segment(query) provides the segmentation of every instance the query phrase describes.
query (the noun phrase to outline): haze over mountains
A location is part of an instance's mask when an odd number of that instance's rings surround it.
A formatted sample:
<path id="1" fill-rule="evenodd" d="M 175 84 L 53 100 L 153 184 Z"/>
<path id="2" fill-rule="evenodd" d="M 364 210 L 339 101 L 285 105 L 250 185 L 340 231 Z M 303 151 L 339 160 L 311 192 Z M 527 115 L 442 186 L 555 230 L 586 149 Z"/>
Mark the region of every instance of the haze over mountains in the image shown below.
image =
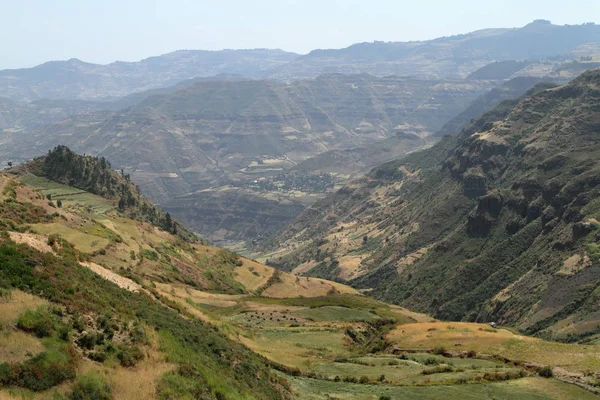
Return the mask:
<path id="1" fill-rule="evenodd" d="M 335 188 L 378 164 L 431 145 L 443 135 L 455 133 L 471 119 L 505 99 L 518 97 L 540 79 L 565 82 L 597 64 L 593 54 L 600 53 L 598 25 L 556 26 L 546 21 L 536 21 L 520 29 L 491 29 L 432 41 L 404 43 L 365 43 L 338 50 L 317 50 L 305 56 L 274 50 L 179 51 L 133 63 L 118 62 L 103 66 L 74 60 L 47 63 L 30 69 L 0 71 L 0 95 L 9 98 L 0 102 L 0 160 L 25 161 L 59 144 L 67 144 L 78 152 L 103 156 L 132 175 L 144 192 L 209 239 L 221 242 L 260 241 L 284 227 L 304 208 L 334 189 L 330 186 L 298 190 L 298 182 L 310 182 L 313 174 L 326 174 L 321 179 L 334 181 Z"/>
<path id="2" fill-rule="evenodd" d="M 116 62 L 106 65 L 97 65 L 74 59 L 66 61 L 52 61 L 33 68 L 0 71 L 0 92 L 3 97 L 29 101 L 41 98 L 68 99 L 97 99 L 121 97 L 131 93 L 172 85 L 187 79 L 212 76 L 220 74 L 239 74 L 249 78 L 262 78 L 292 80 L 302 78 L 312 78 L 328 73 L 410 76 L 426 79 L 462 79 L 493 61 L 562 59 L 572 52 L 580 56 L 597 53 L 600 36 L 600 27 L 592 23 L 569 26 L 552 25 L 549 21 L 537 20 L 521 28 L 503 29 L 488 29 L 461 35 L 420 42 L 386 42 L 360 43 L 343 49 L 315 50 L 304 56 L 279 50 L 262 49 L 210 51 L 184 50 L 150 58 L 137 62 Z M 596 44 L 596 48 L 588 49 L 589 44 Z"/>

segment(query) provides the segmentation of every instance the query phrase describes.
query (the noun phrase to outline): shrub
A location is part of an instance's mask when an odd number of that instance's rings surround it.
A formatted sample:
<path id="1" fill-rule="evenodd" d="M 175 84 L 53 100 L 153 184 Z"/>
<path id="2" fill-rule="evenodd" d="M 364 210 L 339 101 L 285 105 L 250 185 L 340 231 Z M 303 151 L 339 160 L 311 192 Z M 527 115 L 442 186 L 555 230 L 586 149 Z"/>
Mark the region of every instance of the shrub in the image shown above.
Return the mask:
<path id="1" fill-rule="evenodd" d="M 539 376 L 547 378 L 549 378 L 553 377 L 553 370 L 551 366 L 543 366 L 538 372 Z"/>
<path id="2" fill-rule="evenodd" d="M 430 375 L 434 374 L 441 373 L 453 372 L 453 368 L 451 366 L 447 365 L 442 365 L 444 366 L 439 366 L 428 369 L 423 370 L 421 373 L 423 375 Z"/>
<path id="3" fill-rule="evenodd" d="M 435 365 L 439 365 L 440 363 L 436 358 L 430 357 L 428 358 L 427 358 L 422 362 L 423 364 L 428 366 Z"/>
<path id="4" fill-rule="evenodd" d="M 28 310 L 19 316 L 17 324 L 17 327 L 23 331 L 32 333 L 41 338 L 50 336 L 54 333 L 58 321 L 55 316 L 50 313 L 47 307 L 42 306 L 34 310 Z"/>
<path id="5" fill-rule="evenodd" d="M 120 364 L 125 367 L 131 367 L 135 366 L 138 362 L 144 358 L 144 354 L 140 348 L 136 346 L 131 346 L 129 347 L 125 347 L 121 348 L 117 355 L 118 359 L 120 360 Z"/>
<path id="6" fill-rule="evenodd" d="M 72 392 L 69 397 L 73 400 L 109 400 L 113 399 L 111 387 L 96 373 L 91 373 L 86 375 L 80 376 L 76 379 Z"/>
<path id="7" fill-rule="evenodd" d="M 432 351 L 433 354 L 444 356 L 447 354 L 447 349 L 442 346 L 437 346 L 439 347 L 435 347 Z"/>
<path id="8" fill-rule="evenodd" d="M 74 355 L 66 351 L 66 348 L 59 348 L 43 352 L 24 362 L 10 364 L 6 363 L 0 364 L 0 385 L 5 386 L 15 386 L 25 388 L 34 391 L 39 391 L 46 390 L 75 377 L 75 360 Z"/>
<path id="9" fill-rule="evenodd" d="M 466 355 L 468 358 L 472 358 L 476 357 L 477 354 L 476 351 L 473 350 L 469 350 L 466 354 Z"/>

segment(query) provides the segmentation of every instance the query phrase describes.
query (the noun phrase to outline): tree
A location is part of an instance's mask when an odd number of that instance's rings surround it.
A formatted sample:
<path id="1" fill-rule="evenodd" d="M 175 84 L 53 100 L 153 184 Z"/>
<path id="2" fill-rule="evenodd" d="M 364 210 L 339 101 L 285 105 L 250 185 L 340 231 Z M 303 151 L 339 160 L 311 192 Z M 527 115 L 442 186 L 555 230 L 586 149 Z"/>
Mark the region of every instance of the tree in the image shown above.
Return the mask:
<path id="1" fill-rule="evenodd" d="M 9 168 L 12 167 L 13 163 L 9 161 L 8 163 L 7 163 Z"/>
<path id="2" fill-rule="evenodd" d="M 52 195 L 51 194 L 47 194 L 46 196 L 47 200 L 51 201 L 52 199 Z"/>
<path id="3" fill-rule="evenodd" d="M 60 208 L 62 207 L 62 202 L 59 198 L 56 203 L 57 207 Z"/>

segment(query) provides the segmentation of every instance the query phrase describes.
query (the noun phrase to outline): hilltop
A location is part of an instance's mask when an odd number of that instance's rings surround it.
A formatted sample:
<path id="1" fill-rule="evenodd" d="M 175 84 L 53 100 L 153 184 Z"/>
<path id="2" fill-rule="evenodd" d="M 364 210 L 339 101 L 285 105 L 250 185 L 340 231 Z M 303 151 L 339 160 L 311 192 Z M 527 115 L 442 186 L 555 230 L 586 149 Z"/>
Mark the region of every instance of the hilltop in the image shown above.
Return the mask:
<path id="1" fill-rule="evenodd" d="M 431 148 L 375 168 L 367 176 L 348 185 L 304 212 L 276 240 L 275 251 L 266 256 L 270 262 L 286 270 L 348 282 L 359 288 L 372 289 L 375 296 L 447 319 L 473 321 L 493 321 L 514 325 L 524 332 L 561 340 L 596 340 L 598 317 L 594 307 L 597 290 L 597 197 L 598 105 L 600 101 L 600 70 L 585 73 L 571 83 L 560 87 L 538 86 L 519 100 L 504 101 L 492 110 L 475 119 L 456 136 L 447 136 Z"/>

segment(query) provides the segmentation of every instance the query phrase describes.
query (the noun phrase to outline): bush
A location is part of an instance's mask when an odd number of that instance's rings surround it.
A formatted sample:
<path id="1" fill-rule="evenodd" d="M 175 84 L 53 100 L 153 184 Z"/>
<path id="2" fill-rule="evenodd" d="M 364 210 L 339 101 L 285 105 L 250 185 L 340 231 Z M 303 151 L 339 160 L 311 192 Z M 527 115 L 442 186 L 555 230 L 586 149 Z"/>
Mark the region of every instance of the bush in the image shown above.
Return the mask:
<path id="1" fill-rule="evenodd" d="M 422 362 L 423 364 L 428 366 L 435 365 L 439 365 L 440 363 L 436 358 L 430 357 L 428 358 L 427 358 Z"/>
<path id="2" fill-rule="evenodd" d="M 433 354 L 444 356 L 448 353 L 447 352 L 446 348 L 445 348 L 441 346 L 437 346 L 439 347 L 435 347 L 432 351 Z"/>
<path id="3" fill-rule="evenodd" d="M 553 376 L 553 370 L 551 366 L 543 366 L 538 372 L 539 376 L 547 378 L 552 378 Z"/>
<path id="4" fill-rule="evenodd" d="M 124 367 L 131 367 L 135 366 L 138 362 L 144 358 L 144 354 L 140 348 L 136 346 L 127 347 L 121 348 L 117 355 L 118 359 L 120 360 L 120 364 Z"/>
<path id="5" fill-rule="evenodd" d="M 34 391 L 41 391 L 49 389 L 65 381 L 75 377 L 75 360 L 74 355 L 66 351 L 66 347 L 45 351 L 22 363 L 4 363 L 0 365 L 0 385 L 5 386 L 15 386 L 25 388 Z"/>
<path id="6" fill-rule="evenodd" d="M 70 395 L 70 399 L 75 400 L 109 400 L 113 399 L 111 387 L 98 375 L 94 373 L 91 373 L 83 376 L 79 376 L 75 382 L 72 393 Z"/>
<path id="7" fill-rule="evenodd" d="M 23 331 L 32 333 L 41 338 L 51 336 L 54 332 L 58 323 L 57 319 L 54 315 L 50 313 L 47 307 L 42 306 L 34 310 L 28 310 L 19 316 L 17 324 L 17 327 Z"/>
<path id="8" fill-rule="evenodd" d="M 423 375 L 430 375 L 440 373 L 454 372 L 452 367 L 447 365 L 442 365 L 444 366 L 439 366 L 428 369 L 423 370 L 421 373 Z"/>

